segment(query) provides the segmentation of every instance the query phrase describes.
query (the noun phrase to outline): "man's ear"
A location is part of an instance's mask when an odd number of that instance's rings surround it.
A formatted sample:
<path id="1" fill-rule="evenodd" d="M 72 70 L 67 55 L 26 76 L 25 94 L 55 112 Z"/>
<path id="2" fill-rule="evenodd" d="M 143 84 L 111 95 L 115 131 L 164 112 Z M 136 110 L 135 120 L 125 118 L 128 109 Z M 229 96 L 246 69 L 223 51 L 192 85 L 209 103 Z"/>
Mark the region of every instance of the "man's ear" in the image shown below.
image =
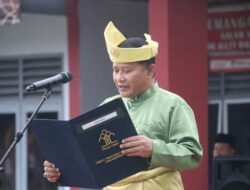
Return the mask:
<path id="1" fill-rule="evenodd" d="M 147 67 L 148 73 L 149 78 L 150 77 L 154 77 L 155 75 L 155 71 L 156 69 L 155 64 L 151 64 Z"/>

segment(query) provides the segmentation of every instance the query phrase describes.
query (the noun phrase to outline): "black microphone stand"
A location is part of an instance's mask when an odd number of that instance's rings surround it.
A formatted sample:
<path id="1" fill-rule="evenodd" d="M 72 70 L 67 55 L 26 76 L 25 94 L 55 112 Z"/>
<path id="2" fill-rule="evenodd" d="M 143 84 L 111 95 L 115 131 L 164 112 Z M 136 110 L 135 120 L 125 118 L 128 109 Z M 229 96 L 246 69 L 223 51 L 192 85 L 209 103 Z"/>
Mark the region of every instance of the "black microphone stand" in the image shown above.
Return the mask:
<path id="1" fill-rule="evenodd" d="M 18 142 L 20 141 L 23 136 L 23 135 L 28 128 L 30 123 L 37 114 L 39 110 L 43 104 L 49 97 L 51 93 L 51 87 L 48 87 L 42 96 L 42 99 L 37 107 L 30 117 L 26 123 L 24 128 L 21 132 L 17 132 L 14 139 L 12 143 L 4 155 L 0 162 L 0 173 L 2 173 L 4 172 L 4 168 L 3 165 L 5 161 L 11 153 L 15 147 Z"/>

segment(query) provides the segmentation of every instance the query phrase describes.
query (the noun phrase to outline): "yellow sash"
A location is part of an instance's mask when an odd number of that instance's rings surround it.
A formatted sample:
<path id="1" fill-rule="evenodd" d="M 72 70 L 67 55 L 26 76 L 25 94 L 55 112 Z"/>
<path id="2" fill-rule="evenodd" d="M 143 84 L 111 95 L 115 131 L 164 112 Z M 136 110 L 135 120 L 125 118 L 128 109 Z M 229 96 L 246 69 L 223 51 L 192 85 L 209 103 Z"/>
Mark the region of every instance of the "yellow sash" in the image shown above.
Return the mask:
<path id="1" fill-rule="evenodd" d="M 169 168 L 162 167 L 158 167 L 147 171 L 143 171 L 135 174 L 124 179 L 104 188 L 103 190 L 182 190 L 184 189 L 179 171 L 169 169 Z"/>

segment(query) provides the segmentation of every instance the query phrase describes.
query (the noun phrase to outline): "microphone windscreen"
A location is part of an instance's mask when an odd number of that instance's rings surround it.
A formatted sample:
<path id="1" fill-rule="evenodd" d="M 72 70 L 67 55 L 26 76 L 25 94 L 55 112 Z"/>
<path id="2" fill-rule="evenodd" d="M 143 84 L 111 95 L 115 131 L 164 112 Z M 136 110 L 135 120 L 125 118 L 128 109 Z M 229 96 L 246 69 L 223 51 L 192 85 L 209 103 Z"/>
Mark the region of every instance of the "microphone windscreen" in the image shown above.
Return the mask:
<path id="1" fill-rule="evenodd" d="M 71 80 L 72 80 L 73 76 L 70 72 L 62 72 L 61 74 L 62 78 L 62 82 L 65 83 Z"/>

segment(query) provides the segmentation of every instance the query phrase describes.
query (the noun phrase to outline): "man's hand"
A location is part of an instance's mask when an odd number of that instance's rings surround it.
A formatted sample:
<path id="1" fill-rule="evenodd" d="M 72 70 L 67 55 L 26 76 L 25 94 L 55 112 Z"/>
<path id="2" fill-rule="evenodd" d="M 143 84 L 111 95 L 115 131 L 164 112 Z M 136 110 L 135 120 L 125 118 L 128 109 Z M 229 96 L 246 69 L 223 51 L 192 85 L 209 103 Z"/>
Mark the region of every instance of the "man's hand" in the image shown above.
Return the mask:
<path id="1" fill-rule="evenodd" d="M 50 161 L 45 160 L 47 161 L 44 161 L 44 173 L 43 175 L 46 179 L 47 177 L 47 180 L 54 183 L 57 182 L 58 178 L 59 180 L 60 175 L 59 168 L 56 168 L 54 164 L 49 162 Z"/>
<path id="2" fill-rule="evenodd" d="M 152 153 L 153 141 L 149 138 L 143 135 L 138 135 L 140 136 L 134 136 L 124 139 L 123 140 L 121 145 L 120 146 L 121 150 L 122 149 L 123 154 L 125 154 L 128 156 L 138 156 L 146 158 L 151 157 Z"/>

